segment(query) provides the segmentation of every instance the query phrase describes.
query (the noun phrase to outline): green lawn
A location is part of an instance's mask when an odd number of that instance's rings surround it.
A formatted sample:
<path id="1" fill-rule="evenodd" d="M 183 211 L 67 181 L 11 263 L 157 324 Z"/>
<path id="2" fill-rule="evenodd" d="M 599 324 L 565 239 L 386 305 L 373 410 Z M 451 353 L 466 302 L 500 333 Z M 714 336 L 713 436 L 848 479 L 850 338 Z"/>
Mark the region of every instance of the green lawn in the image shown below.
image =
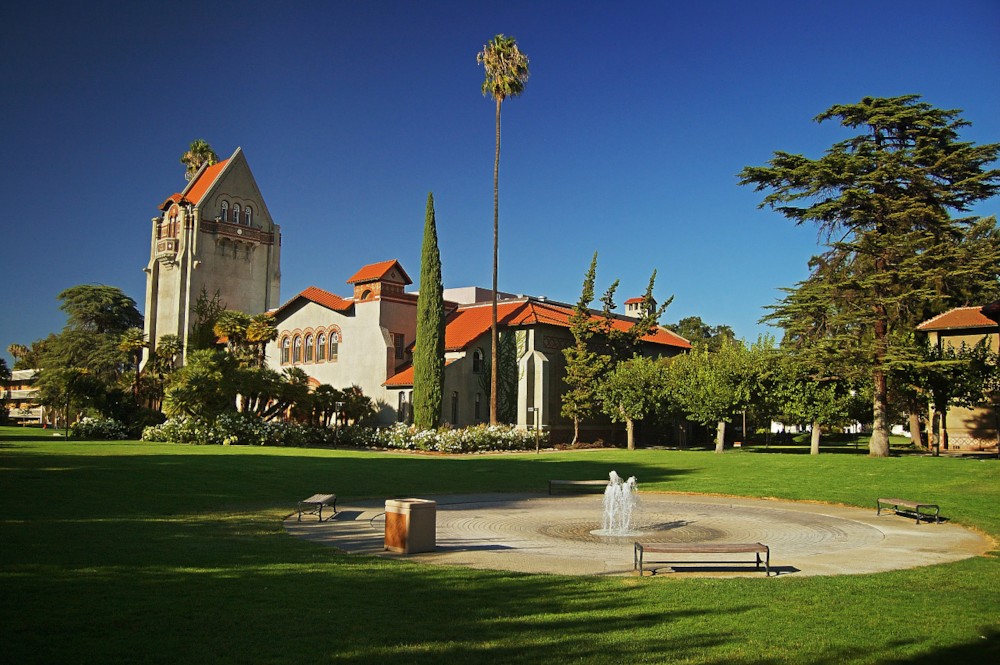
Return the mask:
<path id="1" fill-rule="evenodd" d="M 544 576 L 430 566 L 341 553 L 286 536 L 280 522 L 303 496 L 330 489 L 345 499 L 481 491 L 543 491 L 549 478 L 601 478 L 611 470 L 638 477 L 641 490 L 700 492 L 837 502 L 873 508 L 876 496 L 889 494 L 938 502 L 947 518 L 1000 538 L 1000 463 L 996 461 L 907 456 L 879 459 L 847 454 L 820 455 L 613 450 L 451 457 L 326 450 L 180 446 L 129 442 L 66 442 L 47 431 L 0 427 L 0 663 L 336 663 L 359 662 L 436 663 L 576 662 L 613 663 L 911 663 L 1000 662 L 1000 559 L 992 556 L 926 568 L 865 576 L 718 579 Z"/>

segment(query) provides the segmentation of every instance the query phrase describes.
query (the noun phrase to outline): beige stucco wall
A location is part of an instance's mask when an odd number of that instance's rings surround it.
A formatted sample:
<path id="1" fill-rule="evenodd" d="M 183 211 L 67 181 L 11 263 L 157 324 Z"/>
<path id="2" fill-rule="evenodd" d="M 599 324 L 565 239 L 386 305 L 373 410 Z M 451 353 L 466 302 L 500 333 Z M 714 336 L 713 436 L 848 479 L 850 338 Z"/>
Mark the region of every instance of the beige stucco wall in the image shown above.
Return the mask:
<path id="1" fill-rule="evenodd" d="M 955 449 L 967 449 L 974 450 L 995 447 L 998 441 L 997 404 L 991 402 L 990 396 L 984 396 L 983 402 L 974 408 L 952 407 L 947 410 L 946 425 L 949 447 Z M 984 329 L 965 331 L 932 331 L 928 333 L 930 343 L 936 345 L 941 344 L 960 349 L 962 344 L 973 346 L 977 344 L 986 336 L 990 350 L 996 352 L 1000 343 L 1000 334 Z M 935 413 L 932 408 L 929 415 L 933 422 Z M 999 396 L 994 396 L 992 400 L 997 400 Z"/>
<path id="2" fill-rule="evenodd" d="M 357 384 L 365 395 L 371 397 L 379 408 L 378 424 L 389 424 L 396 421 L 396 391 L 389 391 L 382 385 L 402 361 L 395 359 L 391 333 L 402 333 L 407 346 L 413 342 L 415 333 L 415 304 L 379 300 L 357 303 L 347 312 L 335 311 L 313 302 L 303 299 L 281 311 L 278 323 L 279 338 L 266 347 L 266 361 L 268 366 L 279 371 L 291 365 L 282 365 L 280 361 L 280 343 L 285 336 L 316 334 L 322 329 L 329 330 L 335 327 L 341 332 L 337 360 L 295 364 L 320 383 L 343 389 Z"/>
<path id="3" fill-rule="evenodd" d="M 176 252 L 162 252 L 157 246 L 170 236 L 158 237 L 161 218 L 152 219 L 150 259 L 145 270 L 147 274 L 145 332 L 153 344 L 165 334 L 176 334 L 185 344 L 194 318 L 193 309 L 203 289 L 210 299 L 218 292 L 221 304 L 229 309 L 258 314 L 277 306 L 280 298 L 280 228 L 273 220 L 241 151 L 237 150 L 197 206 L 177 206 Z M 250 227 L 245 224 L 216 224 L 223 199 L 231 205 L 238 202 L 243 210 L 248 204 L 253 211 Z M 273 234 L 269 241 L 259 233 Z"/>

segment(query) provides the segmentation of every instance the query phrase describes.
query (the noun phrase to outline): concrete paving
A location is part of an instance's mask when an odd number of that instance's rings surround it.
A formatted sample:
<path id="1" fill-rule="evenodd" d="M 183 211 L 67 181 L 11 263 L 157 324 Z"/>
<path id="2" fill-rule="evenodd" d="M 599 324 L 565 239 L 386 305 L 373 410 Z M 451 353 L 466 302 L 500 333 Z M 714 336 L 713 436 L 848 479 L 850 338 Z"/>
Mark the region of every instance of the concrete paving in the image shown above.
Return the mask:
<path id="1" fill-rule="evenodd" d="M 835 575 L 871 573 L 943 563 L 983 554 L 996 546 L 989 538 L 954 524 L 921 522 L 889 512 L 826 504 L 682 494 L 640 493 L 640 514 L 633 520 L 635 536 L 611 537 L 591 533 L 601 527 L 602 495 L 493 494 L 432 496 L 419 497 L 436 500 L 436 551 L 417 554 L 397 554 L 384 551 L 384 501 L 360 501 L 338 506 L 340 512 L 333 519 L 320 523 L 315 516 L 303 515 L 300 523 L 294 514 L 284 522 L 286 530 L 293 535 L 349 552 L 410 560 L 414 562 L 522 572 L 580 575 L 633 575 L 633 543 L 758 542 L 769 545 L 772 576 Z M 711 576 L 716 577 L 764 576 L 754 568 L 753 555 L 702 555 L 671 556 L 671 563 L 648 564 L 661 577 Z M 647 555 L 653 562 L 664 555 Z"/>

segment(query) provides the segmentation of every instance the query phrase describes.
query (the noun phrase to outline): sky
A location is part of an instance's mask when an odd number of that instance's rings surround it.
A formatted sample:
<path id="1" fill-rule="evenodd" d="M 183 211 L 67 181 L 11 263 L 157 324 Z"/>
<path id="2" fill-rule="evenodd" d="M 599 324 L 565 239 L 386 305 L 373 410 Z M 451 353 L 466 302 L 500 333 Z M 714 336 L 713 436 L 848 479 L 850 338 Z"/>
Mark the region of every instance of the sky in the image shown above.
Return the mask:
<path id="1" fill-rule="evenodd" d="M 786 288 L 808 276 L 807 260 L 822 250 L 815 227 L 797 227 L 776 212 L 757 208 L 764 194 L 737 184 L 740 169 L 765 164 L 777 149 L 817 158 L 848 130 L 812 119 L 832 105 L 913 93 L 938 108 L 959 109 L 970 124 L 961 138 L 980 144 L 1000 141 L 1000 4 L 994 0 L 606 2 L 553 1 L 455 2 L 365 1 L 52 3 L 6 2 L 0 12 L 0 228 L 6 279 L 0 294 L 0 354 L 13 342 L 28 344 L 66 325 L 56 296 L 67 287 L 88 283 L 118 286 L 143 308 L 152 218 L 163 200 L 186 185 L 179 157 L 194 138 L 206 139 L 224 159 L 241 146 L 282 236 L 281 301 L 312 285 L 348 297 L 347 279 L 364 264 L 396 258 L 417 281 L 427 193 L 433 191 L 445 286 L 489 286 L 491 272 L 495 104 L 480 93 L 484 73 L 474 56 L 497 33 L 514 36 L 531 61 L 525 94 L 503 103 L 500 178 L 500 290 L 574 303 L 593 253 L 598 252 L 597 293 L 619 279 L 617 303 L 642 294 L 655 268 L 657 300 L 674 299 L 661 322 L 697 316 L 749 340 L 772 330 L 758 322 Z M 978 204 L 975 214 L 997 214 L 1000 198 Z"/>

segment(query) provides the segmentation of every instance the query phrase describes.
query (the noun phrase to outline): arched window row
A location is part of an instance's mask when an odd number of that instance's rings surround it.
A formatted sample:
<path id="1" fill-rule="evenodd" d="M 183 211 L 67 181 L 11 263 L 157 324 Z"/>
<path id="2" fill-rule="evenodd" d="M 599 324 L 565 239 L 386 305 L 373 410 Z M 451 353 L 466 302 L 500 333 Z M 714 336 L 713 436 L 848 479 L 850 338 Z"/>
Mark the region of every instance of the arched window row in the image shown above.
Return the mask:
<path id="1" fill-rule="evenodd" d="M 231 207 L 229 201 L 223 199 L 220 206 L 220 213 L 219 220 L 236 224 L 243 224 L 247 226 L 252 226 L 253 218 L 253 209 L 251 205 L 246 205 L 241 209 L 240 204 L 234 202 Z"/>
<path id="2" fill-rule="evenodd" d="M 336 362 L 339 357 L 339 349 L 342 339 L 340 330 L 336 328 L 322 329 L 315 331 L 284 333 L 279 334 L 279 342 L 280 364 L 285 365 L 322 363 L 329 362 Z"/>

